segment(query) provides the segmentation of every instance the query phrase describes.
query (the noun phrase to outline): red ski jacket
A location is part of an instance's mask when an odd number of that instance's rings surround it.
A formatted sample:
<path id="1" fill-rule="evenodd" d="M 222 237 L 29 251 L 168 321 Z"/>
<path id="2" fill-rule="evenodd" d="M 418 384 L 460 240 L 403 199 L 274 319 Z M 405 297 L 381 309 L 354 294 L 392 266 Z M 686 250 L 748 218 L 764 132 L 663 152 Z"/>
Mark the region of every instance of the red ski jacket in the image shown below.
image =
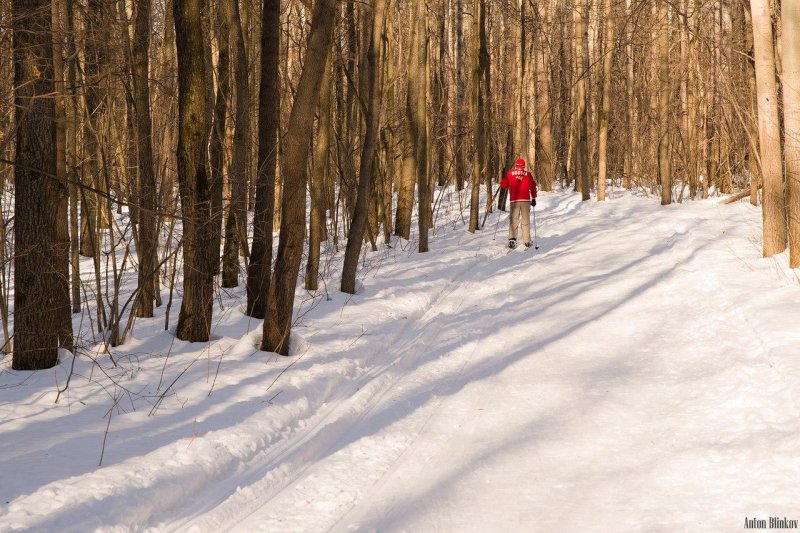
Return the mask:
<path id="1" fill-rule="evenodd" d="M 535 180 L 530 172 L 522 169 L 512 169 L 507 171 L 500 184 L 500 188 L 508 188 L 510 193 L 510 202 L 528 202 L 533 198 L 537 198 L 537 185 Z"/>

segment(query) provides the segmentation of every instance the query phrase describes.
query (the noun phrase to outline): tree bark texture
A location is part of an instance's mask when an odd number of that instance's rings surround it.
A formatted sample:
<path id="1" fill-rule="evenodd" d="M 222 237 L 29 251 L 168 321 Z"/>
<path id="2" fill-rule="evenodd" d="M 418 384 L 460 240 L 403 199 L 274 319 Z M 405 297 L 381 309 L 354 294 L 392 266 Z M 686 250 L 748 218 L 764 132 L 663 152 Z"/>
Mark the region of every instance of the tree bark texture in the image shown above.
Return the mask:
<path id="1" fill-rule="evenodd" d="M 312 129 L 320 92 L 320 84 L 332 40 L 332 31 L 335 15 L 335 0 L 316 0 L 305 60 L 294 100 L 285 138 L 285 149 L 281 172 L 283 179 L 282 210 L 282 220 L 274 275 L 271 282 L 261 348 L 266 351 L 273 351 L 282 355 L 288 355 L 295 288 L 302 256 L 305 228 L 307 172 L 306 164 L 309 151 L 308 134 Z"/>
<path id="2" fill-rule="evenodd" d="M 609 117 L 611 109 L 611 87 L 612 67 L 615 44 L 615 24 L 613 15 L 611 10 L 612 6 L 611 0 L 604 0 L 604 37 L 603 70 L 602 101 L 599 122 L 598 149 L 598 166 L 597 201 L 605 201 L 609 150 L 608 141 Z"/>
<path id="3" fill-rule="evenodd" d="M 785 250 L 787 236 L 784 216 L 785 210 L 779 121 L 778 110 L 774 47 L 770 10 L 768 0 L 750 0 L 753 26 L 758 114 L 760 158 L 762 166 L 763 192 L 762 218 L 763 222 L 763 257 L 770 257 Z"/>
<path id="4" fill-rule="evenodd" d="M 789 0 L 783 0 L 781 14 L 783 22 L 783 53 L 782 60 L 783 104 L 785 135 L 785 145 L 786 193 L 789 243 L 789 268 L 800 268 L 800 3 Z"/>
<path id="5" fill-rule="evenodd" d="M 137 0 L 134 27 L 134 39 L 132 49 L 134 98 L 136 122 L 136 144 L 138 164 L 139 189 L 138 252 L 139 258 L 137 315 L 143 317 L 152 317 L 155 294 L 155 279 L 157 275 L 157 253 L 156 186 L 152 145 L 152 123 L 150 107 L 149 72 L 149 59 L 151 24 L 151 0 Z"/>
<path id="6" fill-rule="evenodd" d="M 326 227 L 326 198 L 325 189 L 329 176 L 329 167 L 331 122 L 332 72 L 333 67 L 332 58 L 333 54 L 329 53 L 321 84 L 320 103 L 317 141 L 315 146 L 314 165 L 314 170 L 311 176 L 311 209 L 309 225 L 309 246 L 304 285 L 307 290 L 314 291 L 318 289 L 319 268 L 321 243 L 325 239 Z"/>
<path id="7" fill-rule="evenodd" d="M 658 75 L 659 90 L 658 99 L 658 174 L 661 187 L 661 205 L 669 205 L 672 201 L 671 148 L 670 106 L 671 94 L 671 86 L 669 57 L 670 39 L 669 6 L 666 0 L 660 0 L 659 7 L 659 48 L 658 60 L 659 64 Z"/>
<path id="8" fill-rule="evenodd" d="M 280 123 L 280 79 L 279 75 L 280 53 L 280 0 L 263 0 L 261 46 L 261 79 L 259 89 L 258 142 L 258 156 L 256 193 L 253 228 L 253 237 L 248 268 L 247 291 L 247 314 L 255 318 L 264 318 L 266 311 L 266 303 L 269 291 L 273 251 L 273 227 L 274 217 L 278 138 L 278 131 Z"/>
<path id="9" fill-rule="evenodd" d="M 212 188 L 207 149 L 210 128 L 209 97 L 206 75 L 205 46 L 203 32 L 197 30 L 202 27 L 201 11 L 206 8 L 204 0 L 174 0 L 174 12 L 178 67 L 178 100 L 179 122 L 177 157 L 179 188 L 183 219 L 184 291 L 177 327 L 177 338 L 193 342 L 204 342 L 209 340 L 212 314 L 214 266 L 219 257 L 211 255 Z"/>
<path id="10" fill-rule="evenodd" d="M 35 370 L 49 368 L 58 363 L 58 347 L 72 344 L 71 318 L 69 332 L 64 331 L 64 316 L 71 317 L 69 285 L 67 276 L 69 244 L 65 229 L 68 192 L 65 182 L 57 177 L 55 100 L 51 97 L 54 91 L 53 50 L 50 1 L 44 0 L 13 0 L 13 9 L 16 25 L 13 35 L 13 45 L 16 134 L 16 153 L 14 169 L 15 190 L 14 323 L 14 352 L 11 367 L 16 370 Z"/>
<path id="11" fill-rule="evenodd" d="M 222 0 L 221 4 L 223 13 L 231 33 L 231 43 L 234 61 L 235 112 L 232 157 L 229 171 L 230 195 L 225 231 L 225 251 L 223 261 L 222 286 L 226 288 L 238 287 L 239 267 L 239 251 L 247 251 L 247 192 L 248 188 L 247 163 L 251 127 L 250 118 L 250 92 L 247 57 L 238 0 Z"/>

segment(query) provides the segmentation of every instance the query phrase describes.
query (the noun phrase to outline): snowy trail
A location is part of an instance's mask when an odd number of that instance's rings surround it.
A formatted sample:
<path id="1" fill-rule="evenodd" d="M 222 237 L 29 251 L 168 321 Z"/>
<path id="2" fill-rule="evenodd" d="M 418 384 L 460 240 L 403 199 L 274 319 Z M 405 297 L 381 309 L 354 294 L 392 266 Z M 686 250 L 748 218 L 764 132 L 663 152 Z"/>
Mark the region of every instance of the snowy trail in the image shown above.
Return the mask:
<path id="1" fill-rule="evenodd" d="M 570 221 L 561 214 L 582 208 L 569 198 L 539 221 L 554 246 L 535 252 L 497 253 L 460 279 L 420 317 L 400 350 L 388 350 L 396 364 L 370 384 L 382 391 L 358 392 L 334 410 L 338 428 L 331 435 L 320 423 L 292 447 L 320 441 L 323 446 L 275 491 L 270 477 L 253 480 L 189 524 L 202 532 L 221 527 L 244 531 L 396 530 L 427 531 L 664 529 L 692 526 L 738 529 L 744 517 L 768 512 L 765 501 L 785 510 L 797 509 L 800 498 L 741 482 L 745 479 L 799 478 L 800 466 L 794 454 L 800 448 L 797 397 L 770 361 L 760 336 L 708 265 L 707 255 L 722 253 L 713 233 L 703 234 L 703 223 L 672 209 L 647 221 L 648 235 L 640 224 L 623 224 L 632 214 L 618 206 Z M 731 332 L 753 332 L 742 337 Z"/>
<path id="2" fill-rule="evenodd" d="M 121 360 L 136 362 L 114 370 L 127 387 L 149 390 L 164 377 L 188 371 L 153 417 L 142 398 L 111 420 L 104 466 L 95 466 L 109 407 L 108 394 L 91 379 L 95 368 L 84 361 L 67 402 L 53 407 L 52 372 L 15 383 L 13 373 L 0 372 L 0 470 L 19 483 L 1 486 L 0 530 L 261 531 L 612 531 L 740 530 L 745 517 L 800 516 L 800 327 L 800 286 L 795 273 L 759 256 L 759 212 L 745 203 L 723 207 L 712 201 L 665 207 L 628 193 L 605 203 L 583 202 L 568 190 L 541 195 L 537 215 L 540 250 L 505 250 L 506 216 L 490 215 L 485 230 L 470 236 L 462 227 L 458 213 L 449 212 L 427 255 L 397 248 L 372 255 L 362 273 L 365 290 L 352 298 L 334 291 L 297 312 L 306 315 L 294 332 L 295 356 L 286 360 L 254 351 L 259 326 L 237 312 L 240 295 L 230 295 L 210 345 L 179 344 L 160 330 L 160 320 L 143 321 L 131 346 L 122 348 Z M 39 458 L 54 456 L 62 461 L 46 464 Z"/>

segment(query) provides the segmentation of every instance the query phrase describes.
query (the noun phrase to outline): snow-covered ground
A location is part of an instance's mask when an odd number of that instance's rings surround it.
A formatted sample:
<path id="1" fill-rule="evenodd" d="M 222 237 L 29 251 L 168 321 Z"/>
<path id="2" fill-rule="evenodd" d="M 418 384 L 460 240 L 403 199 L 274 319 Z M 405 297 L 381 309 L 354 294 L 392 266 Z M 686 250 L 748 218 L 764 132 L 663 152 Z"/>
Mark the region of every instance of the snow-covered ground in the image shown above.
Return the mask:
<path id="1" fill-rule="evenodd" d="M 11 371 L 9 356 L 0 361 L 0 530 L 305 531 L 729 531 L 742 529 L 746 519 L 800 518 L 800 273 L 786 268 L 787 257 L 760 258 L 760 211 L 744 202 L 722 207 L 716 199 L 663 207 L 654 199 L 623 192 L 605 203 L 583 202 L 569 190 L 541 194 L 537 214 L 539 250 L 505 250 L 506 214 L 494 213 L 476 236 L 466 232 L 458 213 L 441 214 L 428 254 L 417 254 L 411 242 L 367 254 L 359 295 L 338 293 L 338 256 L 328 267 L 327 286 L 314 295 L 299 290 L 291 358 L 256 351 L 261 324 L 241 314 L 242 290 L 221 294 L 216 307 L 214 340 L 204 345 L 181 342 L 163 330 L 164 308 L 154 320 L 137 320 L 130 342 L 113 351 L 117 366 L 101 352 L 77 357 L 69 387 L 54 404 L 74 362 L 68 353 L 58 369 L 31 374 Z"/>

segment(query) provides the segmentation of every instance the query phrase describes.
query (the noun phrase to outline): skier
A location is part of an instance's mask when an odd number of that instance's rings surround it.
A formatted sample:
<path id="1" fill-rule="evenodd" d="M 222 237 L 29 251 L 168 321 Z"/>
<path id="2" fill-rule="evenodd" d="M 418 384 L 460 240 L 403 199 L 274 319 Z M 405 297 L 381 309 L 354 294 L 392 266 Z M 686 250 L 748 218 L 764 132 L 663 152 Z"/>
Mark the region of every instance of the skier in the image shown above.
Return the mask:
<path id="1" fill-rule="evenodd" d="M 510 211 L 509 241 L 507 246 L 512 249 L 516 248 L 517 232 L 518 225 L 521 221 L 523 242 L 526 248 L 531 246 L 530 225 L 530 207 L 536 205 L 537 189 L 537 184 L 532 174 L 525 170 L 525 160 L 519 157 L 516 161 L 513 169 L 507 171 L 500 184 L 501 188 L 509 190 L 511 206 Z"/>

